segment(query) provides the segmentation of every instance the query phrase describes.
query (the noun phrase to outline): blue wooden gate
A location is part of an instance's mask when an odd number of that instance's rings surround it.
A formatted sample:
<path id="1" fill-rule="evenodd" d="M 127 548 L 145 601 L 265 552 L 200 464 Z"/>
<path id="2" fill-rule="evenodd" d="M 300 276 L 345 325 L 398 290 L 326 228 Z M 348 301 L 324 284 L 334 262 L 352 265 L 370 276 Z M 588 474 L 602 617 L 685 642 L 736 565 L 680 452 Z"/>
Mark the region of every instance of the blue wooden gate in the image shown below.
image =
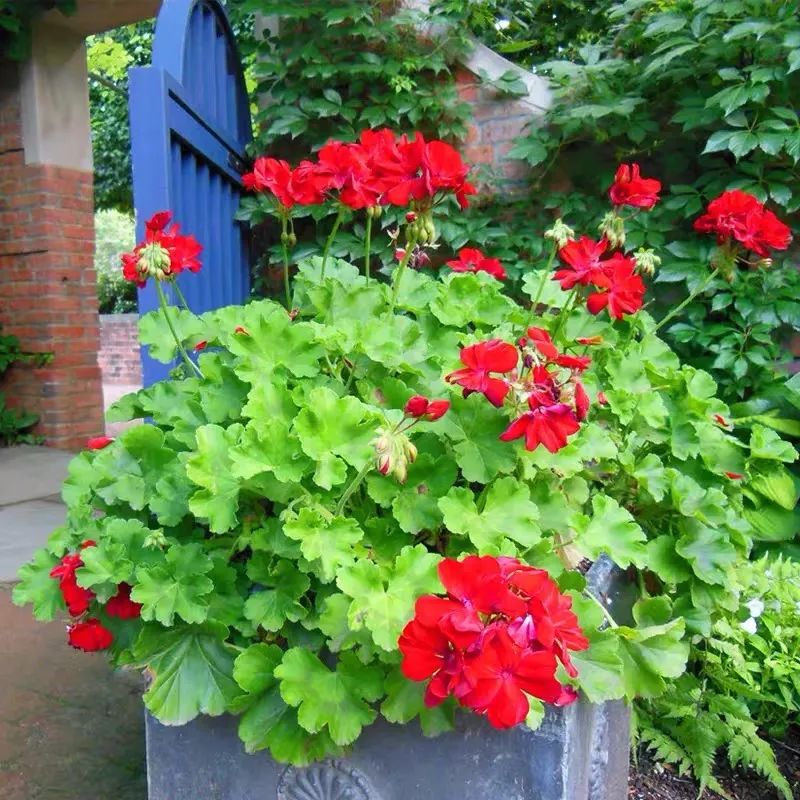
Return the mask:
<path id="1" fill-rule="evenodd" d="M 171 210 L 184 233 L 193 234 L 203 245 L 201 272 L 182 275 L 178 282 L 193 312 L 200 312 L 245 300 L 249 292 L 250 258 L 246 226 L 234 220 L 242 190 L 240 176 L 245 164 L 245 148 L 251 138 L 251 119 L 240 59 L 226 13 L 218 0 L 164 0 L 156 24 L 151 65 L 130 70 L 129 94 L 134 200 L 139 241 L 144 236 L 144 221 L 157 211 Z M 154 361 L 142 350 L 144 386 L 164 378 L 172 367 Z M 159 307 L 155 288 L 149 285 L 139 292 L 139 310 L 142 314 Z"/>

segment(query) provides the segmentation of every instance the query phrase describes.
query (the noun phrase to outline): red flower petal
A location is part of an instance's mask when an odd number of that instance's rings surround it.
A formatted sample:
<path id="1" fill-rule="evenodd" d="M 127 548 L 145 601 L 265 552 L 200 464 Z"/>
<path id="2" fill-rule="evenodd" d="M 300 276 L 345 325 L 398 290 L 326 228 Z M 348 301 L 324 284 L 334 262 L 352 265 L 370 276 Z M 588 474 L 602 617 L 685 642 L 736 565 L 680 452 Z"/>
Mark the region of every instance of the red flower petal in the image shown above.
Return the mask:
<path id="1" fill-rule="evenodd" d="M 78 622 L 68 627 L 68 642 L 72 647 L 87 652 L 92 652 L 107 649 L 113 641 L 113 634 L 101 624 L 98 619 L 91 618 L 83 622 Z"/>

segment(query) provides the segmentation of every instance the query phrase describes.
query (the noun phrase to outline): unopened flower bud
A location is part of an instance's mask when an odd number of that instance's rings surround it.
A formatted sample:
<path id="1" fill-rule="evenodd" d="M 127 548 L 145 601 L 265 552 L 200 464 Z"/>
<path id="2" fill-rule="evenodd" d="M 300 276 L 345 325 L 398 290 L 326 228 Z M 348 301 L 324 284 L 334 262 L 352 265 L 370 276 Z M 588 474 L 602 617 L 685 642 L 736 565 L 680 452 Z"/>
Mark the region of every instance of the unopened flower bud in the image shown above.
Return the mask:
<path id="1" fill-rule="evenodd" d="M 392 466 L 392 462 L 390 454 L 386 453 L 387 454 L 380 455 L 377 460 L 377 468 L 379 472 L 383 475 L 388 475 L 391 470 Z"/>
<path id="2" fill-rule="evenodd" d="M 292 233 L 289 234 L 288 239 L 288 243 L 291 248 L 295 247 L 297 243 L 297 239 L 296 234 Z"/>
<path id="3" fill-rule="evenodd" d="M 534 357 L 530 354 L 526 354 L 523 359 L 523 363 L 525 368 L 531 368 L 534 364 Z"/>
<path id="4" fill-rule="evenodd" d="M 613 248 L 623 247 L 626 238 L 624 222 L 623 218 L 617 215 L 614 211 L 610 211 L 605 216 L 599 227 L 602 236 L 605 237 Z"/>
<path id="5" fill-rule="evenodd" d="M 282 232 L 280 238 L 280 240 L 281 244 L 286 245 L 289 243 L 289 234 L 286 232 Z"/>
<path id="6" fill-rule="evenodd" d="M 150 530 L 144 539 L 143 543 L 144 547 L 148 548 L 161 549 L 167 545 L 167 540 L 162 530 Z"/>
<path id="7" fill-rule="evenodd" d="M 757 269 L 768 269 L 772 267 L 773 263 L 773 259 L 769 258 L 762 258 L 756 262 L 755 267 Z"/>
<path id="8" fill-rule="evenodd" d="M 397 481 L 402 484 L 406 482 L 407 476 L 407 463 L 405 459 L 399 459 L 395 466 L 393 470 L 393 474 Z"/>
<path id="9" fill-rule="evenodd" d="M 575 231 L 565 224 L 561 218 L 558 218 L 551 228 L 546 231 L 544 235 L 546 239 L 552 240 L 556 245 L 558 249 L 562 248 L 570 241 L 574 239 Z"/>
<path id="10" fill-rule="evenodd" d="M 394 256 L 397 261 L 402 261 L 405 257 L 406 253 L 405 249 L 397 248 L 394 253 Z"/>
<path id="11" fill-rule="evenodd" d="M 374 446 L 377 453 L 380 454 L 388 453 L 391 449 L 391 440 L 386 436 L 384 435 L 377 438 L 374 442 Z"/>
<path id="12" fill-rule="evenodd" d="M 418 453 L 416 446 L 410 441 L 407 440 L 403 442 L 405 450 L 405 453 L 409 463 L 415 463 Z"/>
<path id="13" fill-rule="evenodd" d="M 634 259 L 636 263 L 636 267 L 639 273 L 645 275 L 652 277 L 661 263 L 661 259 L 652 249 L 640 248 L 634 253 Z"/>
<path id="14" fill-rule="evenodd" d="M 520 348 L 524 348 L 526 347 L 528 343 L 528 339 L 525 337 L 520 337 L 518 341 L 518 344 Z"/>
<path id="15" fill-rule="evenodd" d="M 417 216 L 416 212 L 412 211 L 408 211 L 405 216 L 406 222 L 410 224 L 413 223 L 417 220 Z"/>

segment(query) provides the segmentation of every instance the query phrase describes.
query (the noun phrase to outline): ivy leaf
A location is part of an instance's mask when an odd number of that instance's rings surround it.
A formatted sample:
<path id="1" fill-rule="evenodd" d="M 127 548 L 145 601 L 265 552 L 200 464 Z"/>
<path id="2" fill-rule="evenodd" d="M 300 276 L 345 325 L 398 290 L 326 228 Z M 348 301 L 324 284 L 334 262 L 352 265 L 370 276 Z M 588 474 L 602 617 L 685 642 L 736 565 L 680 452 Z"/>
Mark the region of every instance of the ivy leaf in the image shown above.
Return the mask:
<path id="1" fill-rule="evenodd" d="M 359 735 L 363 727 L 372 723 L 377 713 L 368 705 L 380 697 L 382 690 L 382 677 L 380 669 L 363 665 L 348 654 L 342 657 L 335 671 L 328 669 L 315 654 L 302 648 L 292 648 L 285 653 L 281 662 L 274 670 L 275 677 L 279 679 L 281 696 L 287 704 L 297 708 L 298 724 L 311 733 L 318 733 L 325 727 L 336 744 L 345 745 L 352 743 Z"/>
<path id="2" fill-rule="evenodd" d="M 736 550 L 722 530 L 708 527 L 693 519 L 681 520 L 680 527 L 684 533 L 675 543 L 675 551 L 689 562 L 696 576 L 707 583 L 723 585 L 726 581 L 726 568 L 736 561 Z"/>
<path id="3" fill-rule="evenodd" d="M 30 603 L 33 605 L 33 614 L 36 619 L 42 621 L 50 621 L 65 608 L 58 581 L 50 577 L 50 571 L 58 563 L 58 559 L 43 548 L 36 551 L 32 561 L 20 568 L 18 572 L 19 581 L 13 588 L 12 597 L 14 604 L 20 606 Z"/>
<path id="4" fill-rule="evenodd" d="M 590 518 L 584 515 L 576 515 L 573 524 L 576 534 L 576 546 L 589 558 L 596 559 L 605 553 L 621 567 L 642 564 L 645 553 L 644 544 L 646 536 L 627 509 L 622 508 L 616 500 L 605 495 L 595 495 L 592 499 L 593 514 Z"/>
<path id="5" fill-rule="evenodd" d="M 296 622 L 306 617 L 307 610 L 299 601 L 310 587 L 310 580 L 308 576 L 297 569 L 293 563 L 287 560 L 280 560 L 274 568 L 268 571 L 261 569 L 251 569 L 248 564 L 248 577 L 255 583 L 269 588 L 252 593 L 245 602 L 244 613 L 246 618 L 268 631 L 279 631 L 287 621 Z"/>
<path id="6" fill-rule="evenodd" d="M 250 423 L 244 428 L 238 445 L 230 450 L 233 473 L 238 477 L 247 480 L 264 472 L 272 472 L 280 482 L 289 484 L 298 483 L 310 468 L 310 462 L 302 451 L 298 437 L 290 432 L 290 424 L 280 419 L 273 419 L 268 422 Z"/>
<path id="7" fill-rule="evenodd" d="M 370 443 L 375 434 L 375 428 L 380 417 L 354 396 L 339 397 L 328 387 L 317 387 L 311 391 L 305 406 L 296 417 L 293 427 L 299 438 L 302 449 L 311 459 L 322 460 L 331 455 L 338 456 L 357 469 L 361 469 L 373 455 Z"/>
<path id="8" fill-rule="evenodd" d="M 253 644 L 237 657 L 233 669 L 234 678 L 247 695 L 235 701 L 236 710 L 244 710 L 239 723 L 238 732 L 248 754 L 269 748 L 274 758 L 298 765 L 304 765 L 336 753 L 337 749 L 326 732 L 314 737 L 298 725 L 296 710 L 285 703 L 281 696 L 274 670 L 282 660 L 283 652 L 277 645 Z"/>
<path id="9" fill-rule="evenodd" d="M 591 703 L 601 703 L 609 700 L 621 698 L 624 694 L 622 675 L 623 666 L 619 651 L 619 640 L 612 630 L 608 630 L 590 634 L 590 645 L 587 650 L 572 652 L 570 657 L 578 671 L 580 687 Z"/>
<path id="10" fill-rule="evenodd" d="M 184 545 L 173 544 L 166 553 L 163 563 L 155 566 L 145 567 L 140 566 L 136 571 L 136 584 L 131 593 L 131 598 L 142 605 L 141 616 L 145 621 L 155 620 L 166 626 L 173 626 L 175 615 L 190 623 L 200 623 L 206 619 L 209 602 L 209 594 L 214 590 L 214 583 L 204 574 L 212 570 L 213 564 L 198 542 Z"/>
<path id="11" fill-rule="evenodd" d="M 788 442 L 782 440 L 776 432 L 762 425 L 754 425 L 751 431 L 750 448 L 752 457 L 793 463 L 798 457 L 797 450 Z"/>
<path id="12" fill-rule="evenodd" d="M 233 369 L 239 377 L 252 385 L 256 385 L 281 367 L 297 377 L 312 377 L 319 373 L 318 363 L 324 352 L 322 347 L 317 343 L 315 329 L 308 323 L 292 321 L 283 307 L 270 300 L 265 300 L 218 311 L 215 315 L 226 332 L 225 342 L 230 352 L 239 357 Z M 249 336 L 236 335 L 234 331 L 238 325 L 248 330 Z"/>
<path id="13" fill-rule="evenodd" d="M 163 725 L 183 725 L 201 714 L 218 716 L 224 713 L 241 691 L 232 675 L 234 659 L 231 650 L 225 642 L 228 633 L 226 626 L 216 623 L 207 623 L 203 625 L 181 625 L 167 629 L 157 625 L 144 625 L 133 648 L 136 664 L 149 669 L 152 680 L 143 698 L 147 708 Z"/>
<path id="14" fill-rule="evenodd" d="M 319 562 L 318 570 L 320 579 L 324 582 L 332 581 L 340 569 L 349 565 L 354 561 L 357 552 L 354 548 L 363 538 L 363 531 L 354 519 L 341 517 L 326 518 L 320 511 L 304 507 L 297 516 L 288 518 L 284 525 L 284 532 L 287 537 L 300 542 L 301 552 L 308 561 Z"/>
<path id="15" fill-rule="evenodd" d="M 654 697 L 663 693 L 666 688 L 665 678 L 677 678 L 684 672 L 689 652 L 689 643 L 683 641 L 684 623 L 682 619 L 677 619 L 665 624 L 635 629 L 621 626 L 615 629 L 619 643 L 619 654 L 624 668 L 622 678 L 628 698 L 643 697 Z"/>
<path id="16" fill-rule="evenodd" d="M 537 523 L 539 515 L 537 506 L 531 501 L 529 488 L 512 477 L 504 477 L 496 480 L 488 490 L 483 510 L 478 511 L 472 490 L 465 488 L 454 488 L 438 502 L 443 513 L 445 526 L 451 531 L 468 537 L 480 553 L 500 551 L 506 536 L 526 548 L 532 547 L 541 539 L 541 531 Z"/>
<path id="17" fill-rule="evenodd" d="M 240 482 L 233 473 L 232 448 L 238 443 L 243 427 L 238 423 L 226 429 L 216 425 L 205 425 L 196 430 L 196 451 L 186 460 L 186 471 L 189 478 L 196 484 L 202 488 L 193 494 L 189 502 L 190 509 L 198 518 L 207 519 L 212 533 L 223 533 L 234 527 L 238 521 L 237 513 L 239 501 Z"/>
<path id="18" fill-rule="evenodd" d="M 405 547 L 395 560 L 391 573 L 387 575 L 377 564 L 366 559 L 361 559 L 338 574 L 336 582 L 341 591 L 352 599 L 348 615 L 351 630 L 369 629 L 376 645 L 389 652 L 396 651 L 398 638 L 403 628 L 413 614 L 414 603 L 420 595 L 442 590 L 436 570 L 441 557 L 427 551 L 423 545 Z"/>

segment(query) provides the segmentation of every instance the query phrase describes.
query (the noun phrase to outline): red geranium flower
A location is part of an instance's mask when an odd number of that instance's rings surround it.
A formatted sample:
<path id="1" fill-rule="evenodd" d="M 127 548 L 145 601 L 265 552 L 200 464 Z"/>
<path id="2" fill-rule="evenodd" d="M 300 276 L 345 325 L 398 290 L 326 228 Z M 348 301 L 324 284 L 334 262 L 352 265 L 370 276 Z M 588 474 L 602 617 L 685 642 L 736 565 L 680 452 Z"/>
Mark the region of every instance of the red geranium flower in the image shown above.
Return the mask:
<path id="1" fill-rule="evenodd" d="M 133 251 L 121 254 L 123 277 L 127 280 L 135 283 L 141 288 L 145 286 L 148 278 L 155 277 L 159 280 L 171 279 L 185 270 L 196 272 L 202 267 L 198 257 L 203 248 L 193 236 L 180 234 L 179 226 L 175 223 L 167 230 L 172 217 L 170 212 L 164 211 L 154 214 L 145 224 L 145 240 L 137 245 Z"/>
<path id="2" fill-rule="evenodd" d="M 620 256 L 609 259 L 604 265 L 603 271 L 593 277 L 592 282 L 600 291 L 590 294 L 587 300 L 587 308 L 593 314 L 598 314 L 602 309 L 607 307 L 611 317 L 620 320 L 627 314 L 633 314 L 643 306 L 645 287 L 640 276 L 635 272 L 636 264 L 633 258 Z"/>
<path id="3" fill-rule="evenodd" d="M 107 436 L 97 436 L 99 437 L 94 437 L 87 440 L 87 448 L 91 450 L 97 450 L 105 448 L 113 442 L 115 439 Z"/>
<path id="4" fill-rule="evenodd" d="M 540 328 L 531 326 L 527 330 L 527 335 L 536 348 L 546 359 L 551 360 L 558 358 L 559 354 L 557 349 L 552 340 L 549 333 L 545 330 Z"/>
<path id="5" fill-rule="evenodd" d="M 510 389 L 505 380 L 491 377 L 491 373 L 508 373 L 516 368 L 519 354 L 513 345 L 498 339 L 492 339 L 460 349 L 460 360 L 466 366 L 445 376 L 445 381 L 463 386 L 464 397 L 475 392 L 482 392 L 495 407 L 501 407 Z"/>
<path id="6" fill-rule="evenodd" d="M 721 426 L 727 428 L 730 426 L 730 423 L 722 416 L 716 413 L 713 418 Z"/>
<path id="7" fill-rule="evenodd" d="M 576 417 L 578 421 L 583 421 L 587 416 L 590 405 L 590 401 L 583 385 L 580 381 L 576 380 L 574 384 L 574 397 Z"/>
<path id="8" fill-rule="evenodd" d="M 568 436 L 577 432 L 580 426 L 575 414 L 565 403 L 558 403 L 551 405 L 538 405 L 535 398 L 531 397 L 529 401 L 530 410 L 512 422 L 500 436 L 501 441 L 510 441 L 524 437 L 526 450 L 533 451 L 541 444 L 553 454 L 568 444 Z"/>
<path id="9" fill-rule="evenodd" d="M 568 242 L 558 253 L 559 258 L 568 268 L 557 270 L 552 279 L 560 281 L 562 290 L 569 291 L 577 284 L 586 285 L 593 281 L 594 276 L 601 270 L 602 266 L 601 258 L 608 248 L 609 244 L 605 238 L 595 241 L 585 235 L 578 240 Z"/>
<path id="10" fill-rule="evenodd" d="M 562 695 L 562 686 L 555 678 L 556 660 L 552 652 L 545 650 L 535 652 L 515 646 L 505 629 L 499 626 L 490 635 L 477 654 L 470 658 L 465 666 L 465 674 L 474 687 L 461 698 L 463 703 L 481 714 L 485 713 L 493 727 L 500 729 L 510 728 L 524 721 L 529 711 L 529 702 L 526 694 L 554 704 Z"/>
<path id="11" fill-rule="evenodd" d="M 729 479 L 734 480 L 740 480 L 744 478 L 746 476 L 743 474 L 732 472 L 727 472 L 726 470 L 725 474 Z"/>
<path id="12" fill-rule="evenodd" d="M 70 615 L 76 617 L 86 612 L 95 596 L 94 592 L 78 585 L 76 577 L 76 570 L 84 564 L 79 553 L 71 553 L 63 556 L 58 564 L 50 570 L 50 577 L 59 579 L 59 587 L 65 604 Z M 95 545 L 88 540 L 81 545 L 81 549 Z"/>
<path id="13" fill-rule="evenodd" d="M 499 613 L 514 616 L 524 612 L 524 603 L 510 592 L 503 578 L 496 558 L 489 556 L 480 556 L 470 555 L 460 560 L 445 558 L 438 565 L 439 578 L 450 597 L 462 604 L 465 608 L 484 614 L 492 614 Z"/>
<path id="14" fill-rule="evenodd" d="M 498 259 L 486 257 L 480 250 L 472 248 L 463 248 L 458 253 L 459 259 L 445 262 L 454 272 L 486 272 L 499 280 L 506 280 L 507 274 Z"/>
<path id="15" fill-rule="evenodd" d="M 75 648 L 87 652 L 92 652 L 107 649 L 113 641 L 113 634 L 102 625 L 98 619 L 92 618 L 85 621 L 73 624 L 68 627 L 68 643 Z"/>
<path id="16" fill-rule="evenodd" d="M 446 400 L 435 400 L 431 401 L 423 396 L 415 395 L 410 398 L 404 407 L 404 411 L 407 416 L 418 418 L 423 418 L 429 421 L 435 421 L 442 417 L 450 408 L 450 401 Z"/>
<path id="17" fill-rule="evenodd" d="M 641 178 L 638 164 L 634 163 L 630 165 L 622 164 L 618 167 L 613 185 L 609 188 L 609 195 L 613 204 L 617 206 L 624 205 L 639 208 L 651 209 L 658 201 L 661 184 L 657 179 Z"/>
<path id="18" fill-rule="evenodd" d="M 292 170 L 288 161 L 265 157 L 260 157 L 255 160 L 252 172 L 242 175 L 242 182 L 245 188 L 252 191 L 271 193 L 285 209 L 291 209 L 295 203 L 295 199 L 291 189 Z"/>
<path id="19" fill-rule="evenodd" d="M 141 604 L 135 602 L 130 599 L 132 588 L 129 584 L 123 582 L 118 585 L 117 590 L 117 594 L 110 598 L 105 606 L 105 610 L 108 615 L 117 617 L 121 619 L 131 619 L 140 617 L 141 608 Z"/>
<path id="20" fill-rule="evenodd" d="M 772 249 L 782 250 L 788 247 L 792 237 L 790 229 L 771 212 L 765 210 L 762 204 L 752 194 L 736 189 L 724 192 L 709 203 L 706 213 L 700 216 L 694 223 L 695 230 L 705 233 L 715 233 L 719 244 L 733 239 L 762 257 L 768 257 Z"/>
<path id="21" fill-rule="evenodd" d="M 591 363 L 591 357 L 585 356 L 578 356 L 567 354 L 559 354 L 555 360 L 555 362 L 558 366 L 579 371 L 584 371 Z"/>

